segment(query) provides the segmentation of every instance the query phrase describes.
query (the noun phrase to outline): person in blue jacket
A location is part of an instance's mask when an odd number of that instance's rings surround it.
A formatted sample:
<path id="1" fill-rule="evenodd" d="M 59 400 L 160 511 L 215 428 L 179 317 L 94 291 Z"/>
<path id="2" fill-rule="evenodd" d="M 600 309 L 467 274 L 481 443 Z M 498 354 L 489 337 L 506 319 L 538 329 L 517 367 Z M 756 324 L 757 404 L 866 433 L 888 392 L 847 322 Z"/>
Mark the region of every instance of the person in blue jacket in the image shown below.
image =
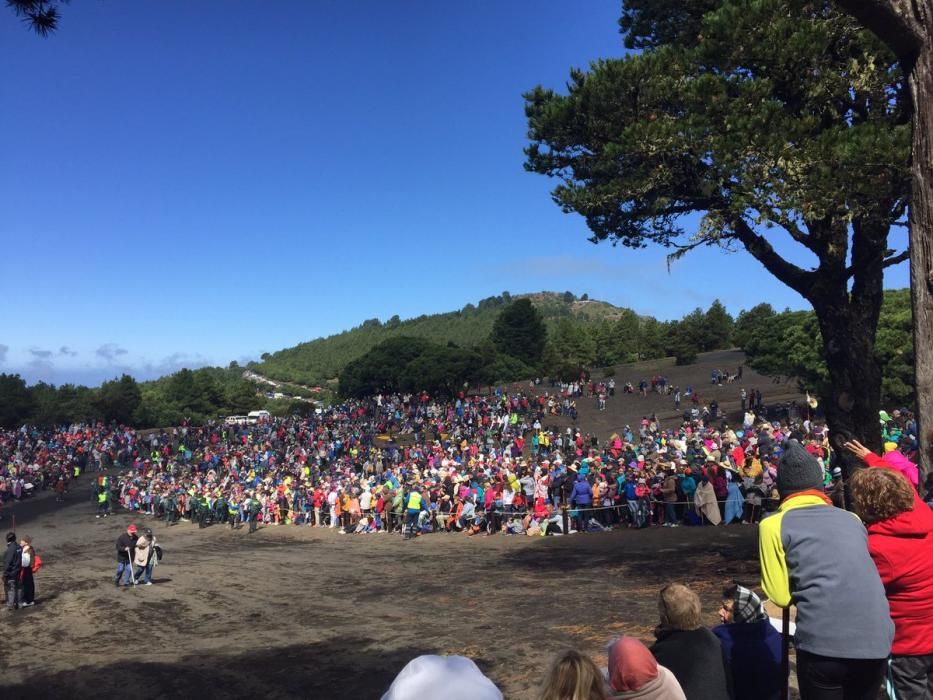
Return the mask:
<path id="1" fill-rule="evenodd" d="M 570 504 L 577 512 L 577 530 L 581 532 L 585 531 L 586 524 L 589 514 L 589 510 L 592 505 L 592 489 L 586 478 L 583 474 L 577 474 L 577 478 L 570 496 Z"/>
<path id="2" fill-rule="evenodd" d="M 783 686 L 781 659 L 781 635 L 772 625 L 759 597 L 752 591 L 740 585 L 734 584 L 723 590 L 723 600 L 719 615 L 723 623 L 713 628 L 712 632 L 719 638 L 727 665 L 731 670 L 733 685 L 733 700 L 779 700 Z"/>

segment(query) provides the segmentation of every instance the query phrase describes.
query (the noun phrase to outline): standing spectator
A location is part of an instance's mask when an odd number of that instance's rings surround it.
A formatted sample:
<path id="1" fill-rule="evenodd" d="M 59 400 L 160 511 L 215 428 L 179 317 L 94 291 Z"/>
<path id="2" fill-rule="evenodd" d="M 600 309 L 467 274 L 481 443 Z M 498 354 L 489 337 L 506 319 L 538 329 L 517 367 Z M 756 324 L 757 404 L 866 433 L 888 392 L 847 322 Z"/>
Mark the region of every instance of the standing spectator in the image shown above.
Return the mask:
<path id="1" fill-rule="evenodd" d="M 574 484 L 572 492 L 569 500 L 571 507 L 577 510 L 578 531 L 584 532 L 592 503 L 592 489 L 587 481 L 584 474 L 579 473 Z"/>
<path id="2" fill-rule="evenodd" d="M 731 585 L 723 591 L 723 599 L 719 614 L 722 623 L 711 630 L 720 640 L 726 661 L 732 673 L 733 693 L 734 700 L 778 700 L 782 691 L 783 681 L 781 663 L 781 636 L 772 625 L 759 597 L 752 591 L 740 585 Z"/>
<path id="3" fill-rule="evenodd" d="M 34 568 L 38 559 L 35 550 L 32 546 L 32 538 L 27 535 L 22 538 L 20 544 L 22 552 L 21 559 L 21 602 L 20 607 L 32 607 L 35 603 L 35 595 Z"/>
<path id="4" fill-rule="evenodd" d="M 156 539 L 151 529 L 146 528 L 143 533 L 137 540 L 135 546 L 134 566 L 136 566 L 135 577 L 138 581 L 141 577 L 143 585 L 152 585 L 152 572 L 157 562 L 156 551 Z"/>
<path id="5" fill-rule="evenodd" d="M 133 579 L 133 573 L 132 562 L 135 556 L 135 546 L 137 538 L 137 528 L 135 524 L 129 524 L 126 531 L 120 535 L 116 541 L 116 547 L 118 567 L 114 579 L 114 584 L 119 587 L 121 579 L 125 579 L 124 586 L 130 585 Z"/>
<path id="6" fill-rule="evenodd" d="M 679 526 L 676 507 L 677 495 L 677 480 L 675 468 L 672 466 L 672 470 L 663 483 L 661 490 L 663 498 L 665 511 L 664 527 L 675 527 Z"/>
<path id="7" fill-rule="evenodd" d="M 3 581 L 6 598 L 6 606 L 8 610 L 14 610 L 19 606 L 20 598 L 20 574 L 22 566 L 22 551 L 14 532 L 8 532 L 6 536 L 7 548 L 4 555 L 3 564 Z"/>
<path id="8" fill-rule="evenodd" d="M 869 552 L 877 568 L 886 592 L 895 629 L 889 672 L 897 700 L 914 700 L 933 697 L 933 513 L 919 497 L 906 477 L 890 468 L 875 468 L 855 471 L 850 480 L 853 509 L 867 525 Z M 857 442 L 845 444 L 849 450 L 870 464 L 878 458 Z"/>
<path id="9" fill-rule="evenodd" d="M 796 606 L 797 675 L 802 700 L 837 698 L 841 700 L 875 700 L 879 691 L 894 632 L 882 583 L 868 552 L 867 533 L 857 516 L 833 507 L 823 491 L 823 470 L 817 460 L 796 440 L 787 440 L 779 465 L 776 484 L 782 500 L 778 513 L 761 521 L 759 533 L 759 549 L 763 590 L 780 607 Z"/>

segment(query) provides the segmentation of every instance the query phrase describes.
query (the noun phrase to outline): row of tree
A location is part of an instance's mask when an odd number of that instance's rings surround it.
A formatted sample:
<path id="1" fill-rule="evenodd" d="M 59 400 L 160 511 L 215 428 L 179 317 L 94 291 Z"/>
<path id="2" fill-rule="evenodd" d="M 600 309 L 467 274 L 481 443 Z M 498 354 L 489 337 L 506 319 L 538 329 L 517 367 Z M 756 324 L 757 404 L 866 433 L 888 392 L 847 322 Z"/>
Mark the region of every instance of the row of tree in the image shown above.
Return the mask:
<path id="1" fill-rule="evenodd" d="M 786 311 L 778 313 L 768 304 L 761 304 L 740 313 L 735 325 L 734 338 L 735 344 L 745 350 L 749 365 L 760 372 L 773 376 L 780 375 L 797 378 L 803 388 L 815 396 L 828 397 L 832 395 L 830 377 L 823 354 L 819 323 L 813 311 Z M 909 289 L 885 291 L 879 321 L 873 356 L 870 360 L 878 365 L 882 377 L 881 396 L 882 405 L 888 408 L 903 406 L 913 407 L 916 397 L 913 377 L 914 355 L 911 304 Z"/>
<path id="2" fill-rule="evenodd" d="M 663 322 L 625 310 L 617 318 L 593 324 L 576 323 L 572 318 L 562 318 L 548 329 L 529 299 L 518 299 L 501 311 L 488 338 L 473 348 L 464 348 L 452 343 L 440 344 L 420 338 L 404 336 L 387 340 L 348 365 L 340 374 L 339 393 L 345 396 L 362 396 L 387 391 L 429 391 L 432 395 L 453 396 L 466 385 L 496 384 L 542 375 L 575 380 L 583 372 L 641 360 L 674 356 L 679 364 L 691 364 L 700 352 L 737 347 L 743 348 L 753 369 L 771 376 L 793 377 L 814 396 L 831 396 L 831 380 L 823 353 L 819 323 L 813 311 L 776 311 L 766 303 L 741 312 L 735 321 L 718 299 L 705 311 L 698 308 L 677 321 Z M 880 316 L 873 361 L 882 375 L 882 399 L 885 406 L 913 405 L 915 398 L 912 376 L 913 361 L 912 324 L 909 290 L 886 290 Z"/>
<path id="3" fill-rule="evenodd" d="M 183 369 L 173 375 L 154 381 L 140 384 L 132 377 L 125 374 L 96 388 L 69 384 L 55 386 L 41 382 L 29 387 L 19 375 L 0 374 L 0 427 L 11 428 L 25 424 L 51 426 L 101 421 L 141 427 L 162 427 L 179 425 L 184 420 L 200 422 L 232 414 L 244 414 L 268 404 L 257 392 L 256 385 L 241 378 L 240 372 L 214 368 L 204 368 L 195 370 Z M 273 402 L 279 412 L 295 410 L 296 406 L 281 402 Z"/>
<path id="4" fill-rule="evenodd" d="M 471 348 L 412 336 L 391 337 L 347 365 L 340 375 L 339 391 L 342 396 L 363 396 L 386 391 L 418 392 L 424 389 L 436 396 L 454 396 L 467 385 L 487 385 L 541 376 L 575 379 L 583 372 L 641 360 L 673 356 L 682 364 L 692 362 L 699 352 L 738 346 L 745 350 L 751 366 L 765 374 L 795 377 L 813 394 L 828 396 L 830 377 L 822 354 L 818 321 L 812 311 L 775 311 L 769 304 L 759 304 L 733 319 L 717 299 L 706 311 L 696 309 L 677 321 L 663 322 L 627 311 L 591 324 L 571 316 L 560 318 L 548 328 L 536 306 L 526 297 L 499 306 L 500 310 L 489 336 Z M 14 427 L 27 423 L 47 426 L 101 420 L 142 427 L 179 425 L 185 419 L 198 422 L 263 407 L 277 414 L 311 411 L 314 406 L 306 401 L 269 401 L 258 394 L 256 385 L 242 378 L 242 369 L 233 362 L 228 368 L 184 369 L 160 380 L 139 384 L 127 374 L 95 388 L 67 384 L 57 387 L 42 382 L 30 387 L 17 375 L 0 375 L 0 426 Z M 882 375 L 882 395 L 885 406 L 912 405 L 914 399 L 912 327 L 909 290 L 892 290 L 885 293 L 873 359 Z"/>

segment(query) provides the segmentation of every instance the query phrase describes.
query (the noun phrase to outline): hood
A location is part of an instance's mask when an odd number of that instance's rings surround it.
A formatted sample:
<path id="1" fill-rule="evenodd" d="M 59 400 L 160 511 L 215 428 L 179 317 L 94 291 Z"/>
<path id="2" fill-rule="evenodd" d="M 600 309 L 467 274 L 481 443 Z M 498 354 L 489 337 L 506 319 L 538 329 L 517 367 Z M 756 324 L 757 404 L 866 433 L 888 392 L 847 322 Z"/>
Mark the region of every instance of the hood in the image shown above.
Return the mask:
<path id="1" fill-rule="evenodd" d="M 615 642 L 609 650 L 608 659 L 608 677 L 610 686 L 616 691 L 633 691 L 638 690 L 659 676 L 658 665 L 653 655 L 641 641 L 633 637 L 626 636 Z"/>
<path id="2" fill-rule="evenodd" d="M 882 535 L 905 538 L 922 538 L 933 532 L 933 510 L 919 499 L 915 498 L 913 510 L 901 513 L 894 517 L 867 525 L 868 534 L 873 535 Z"/>
<path id="3" fill-rule="evenodd" d="M 919 482 L 919 473 L 918 466 L 896 449 L 885 454 L 882 458 L 883 462 L 890 466 L 901 473 L 916 487 Z"/>

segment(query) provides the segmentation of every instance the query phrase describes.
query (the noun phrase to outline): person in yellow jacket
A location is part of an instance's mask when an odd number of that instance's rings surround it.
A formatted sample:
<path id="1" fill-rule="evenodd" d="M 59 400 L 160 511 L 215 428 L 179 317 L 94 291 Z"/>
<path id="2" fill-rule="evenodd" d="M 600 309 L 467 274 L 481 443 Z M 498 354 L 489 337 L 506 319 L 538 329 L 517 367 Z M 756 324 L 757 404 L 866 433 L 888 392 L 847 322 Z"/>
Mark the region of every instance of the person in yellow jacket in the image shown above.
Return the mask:
<path id="1" fill-rule="evenodd" d="M 783 607 L 797 605 L 795 641 L 798 683 L 802 700 L 837 697 L 843 700 L 876 698 L 880 689 L 894 630 L 883 585 L 868 552 L 866 530 L 857 516 L 833 506 L 823 491 L 823 473 L 819 462 L 796 440 L 787 440 L 778 468 L 777 485 L 782 501 L 778 512 L 762 521 L 759 528 L 759 550 L 762 588 L 774 604 Z"/>
<path id="2" fill-rule="evenodd" d="M 409 539 L 416 536 L 417 525 L 421 511 L 426 509 L 426 500 L 422 494 L 417 489 L 413 487 L 406 497 L 406 525 L 404 529 L 405 533 L 405 539 Z"/>

